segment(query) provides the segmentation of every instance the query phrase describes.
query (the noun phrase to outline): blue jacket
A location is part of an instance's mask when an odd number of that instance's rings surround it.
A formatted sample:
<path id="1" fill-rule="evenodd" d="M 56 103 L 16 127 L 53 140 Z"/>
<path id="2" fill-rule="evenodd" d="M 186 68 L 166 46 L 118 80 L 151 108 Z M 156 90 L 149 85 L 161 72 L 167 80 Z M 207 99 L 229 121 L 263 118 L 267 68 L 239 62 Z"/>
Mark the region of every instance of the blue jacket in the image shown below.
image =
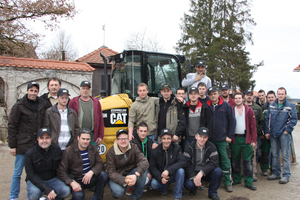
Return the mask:
<path id="1" fill-rule="evenodd" d="M 235 116 L 233 110 L 231 106 L 228 102 L 224 101 L 219 97 L 219 102 L 214 111 L 214 107 L 210 99 L 207 103 L 209 107 L 211 112 L 212 126 L 212 131 L 210 131 L 211 135 L 210 133 L 209 139 L 212 141 L 225 141 L 227 136 L 231 139 L 233 138 L 235 131 L 236 125 L 236 121 Z"/>
<path id="2" fill-rule="evenodd" d="M 295 107 L 293 103 L 289 102 L 286 98 L 280 108 L 278 108 L 278 99 L 276 99 L 275 102 L 271 103 L 269 106 L 265 120 L 266 126 L 265 130 L 265 134 L 270 134 L 271 137 L 277 138 L 283 135 L 284 131 L 286 131 L 291 134 L 293 130 L 295 125 L 296 125 L 298 120 L 297 116 L 297 112 Z"/>

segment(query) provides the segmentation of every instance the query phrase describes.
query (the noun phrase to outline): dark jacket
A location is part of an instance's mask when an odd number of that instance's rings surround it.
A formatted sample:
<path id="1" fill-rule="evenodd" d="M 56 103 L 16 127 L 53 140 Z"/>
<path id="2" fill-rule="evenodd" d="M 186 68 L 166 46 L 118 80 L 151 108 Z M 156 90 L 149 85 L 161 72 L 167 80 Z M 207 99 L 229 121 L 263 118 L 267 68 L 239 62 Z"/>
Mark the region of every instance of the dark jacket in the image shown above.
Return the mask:
<path id="1" fill-rule="evenodd" d="M 52 144 L 58 145 L 58 141 L 61 129 L 61 116 L 58 110 L 57 105 L 56 103 L 55 105 L 50 108 L 47 109 L 45 115 L 44 120 L 43 127 L 50 128 L 52 135 Z M 79 131 L 80 127 L 79 128 L 78 118 L 76 112 L 71 108 L 67 107 L 67 112 L 68 112 L 67 116 L 69 128 L 70 128 L 71 136 L 67 146 L 69 146 L 77 139 L 75 138 Z"/>
<path id="2" fill-rule="evenodd" d="M 264 135 L 265 122 L 264 115 L 262 111 L 262 108 L 257 104 L 253 102 L 251 106 L 250 106 L 253 110 L 255 115 L 257 130 L 257 136 L 260 136 Z"/>
<path id="3" fill-rule="evenodd" d="M 47 93 L 45 93 L 39 97 L 45 100 L 47 104 L 46 105 L 46 109 L 51 108 L 49 107 L 53 107 L 52 106 L 50 99 L 48 97 L 49 92 Z"/>
<path id="4" fill-rule="evenodd" d="M 36 111 L 32 108 L 26 95 L 21 98 L 18 102 L 14 104 L 11 111 L 8 123 L 8 140 L 10 148 L 16 148 L 16 154 L 24 154 L 37 143 L 37 139 L 36 134 L 39 129 L 42 128 L 43 118 L 44 120 L 46 102 L 42 98 L 37 97 L 36 101 L 37 103 L 37 107 Z"/>
<path id="5" fill-rule="evenodd" d="M 25 157 L 26 182 L 29 181 L 35 185 L 37 187 L 43 192 L 44 192 L 48 195 L 54 189 L 48 185 L 47 185 L 45 181 L 49 180 L 57 176 L 56 170 L 57 170 L 59 163 L 61 159 L 61 151 L 59 147 L 55 145 L 50 145 L 49 149 L 47 151 L 43 149 L 38 145 L 37 145 L 32 148 L 26 152 Z"/>
<path id="6" fill-rule="evenodd" d="M 227 137 L 231 139 L 233 138 L 235 131 L 236 125 L 236 121 L 234 113 L 232 108 L 228 102 L 224 101 L 219 96 L 219 102 L 214 111 L 214 107 L 211 102 L 211 100 L 208 101 L 208 105 L 210 109 L 211 113 L 212 121 L 212 129 L 211 134 L 209 138 L 212 141 L 225 141 Z"/>
<path id="7" fill-rule="evenodd" d="M 215 145 L 209 141 L 207 141 L 204 146 L 203 149 L 205 151 L 203 160 L 204 159 L 206 162 L 206 167 L 201 170 L 205 176 L 209 174 L 211 172 L 217 167 L 218 167 L 219 159 L 218 153 Z M 197 174 L 195 170 L 196 158 L 196 146 L 197 140 L 194 140 L 190 145 L 185 148 L 184 155 L 187 161 L 187 165 L 185 169 L 186 174 L 188 179 L 190 179 L 196 176 Z"/>
<path id="8" fill-rule="evenodd" d="M 72 181 L 72 179 L 76 179 L 76 180 L 82 177 L 83 173 L 83 163 L 82 159 L 81 154 L 78 147 L 78 142 L 74 142 L 70 147 L 65 150 L 62 156 L 62 158 L 57 171 L 57 175 L 59 179 L 63 181 L 66 185 L 70 184 Z M 94 176 L 98 175 L 104 170 L 104 166 L 96 146 L 90 144 L 87 148 L 90 166 L 91 170 L 94 172 Z"/>
<path id="9" fill-rule="evenodd" d="M 133 136 L 135 137 L 131 140 L 131 144 L 132 143 L 136 144 L 141 152 L 143 153 L 142 144 L 142 143 L 136 131 L 133 131 Z M 153 143 L 152 139 L 150 139 L 147 135 L 148 140 L 147 138 L 147 160 L 149 161 L 151 157 L 152 151 L 152 147 Z"/>
<path id="10" fill-rule="evenodd" d="M 182 153 L 181 147 L 173 142 L 171 142 L 169 149 L 165 150 L 163 150 L 162 144 L 160 144 L 154 149 L 153 150 L 150 161 L 150 166 L 149 168 L 150 172 L 155 179 L 161 183 L 161 179 L 162 179 L 161 175 L 164 170 L 166 170 L 169 172 L 169 176 L 173 176 L 176 172 L 178 169 L 187 167 L 186 166 L 186 160 L 183 154 Z M 167 167 L 166 165 L 167 162 Z"/>
<path id="11" fill-rule="evenodd" d="M 149 164 L 143 153 L 142 154 L 137 145 L 130 143 L 129 144 L 128 148 L 125 154 L 120 150 L 117 143 L 115 142 L 113 146 L 109 149 L 106 155 L 107 174 L 110 180 L 122 186 L 123 186 L 125 179 L 127 175 L 132 169 L 136 168 L 136 171 L 140 173 L 140 175 L 144 174 L 144 172 L 148 169 L 149 165 Z"/>

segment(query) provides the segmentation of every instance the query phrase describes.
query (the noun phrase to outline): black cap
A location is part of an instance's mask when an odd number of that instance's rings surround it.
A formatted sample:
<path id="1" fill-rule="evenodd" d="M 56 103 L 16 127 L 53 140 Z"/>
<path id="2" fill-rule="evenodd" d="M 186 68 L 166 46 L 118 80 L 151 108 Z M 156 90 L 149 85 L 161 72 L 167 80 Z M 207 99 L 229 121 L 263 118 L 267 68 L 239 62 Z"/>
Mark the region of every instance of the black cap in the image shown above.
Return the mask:
<path id="1" fill-rule="evenodd" d="M 68 90 L 64 88 L 60 88 L 57 93 L 57 96 L 62 96 L 66 94 L 69 96 L 70 96 L 70 95 Z"/>
<path id="2" fill-rule="evenodd" d="M 214 92 L 219 90 L 215 87 L 210 87 L 208 90 L 208 95 L 210 92 Z"/>
<path id="3" fill-rule="evenodd" d="M 117 138 L 120 134 L 124 133 L 128 135 L 128 131 L 124 129 L 120 129 L 116 132 L 116 136 Z"/>
<path id="4" fill-rule="evenodd" d="M 27 90 L 33 86 L 36 86 L 39 90 L 39 84 L 37 82 L 33 81 L 31 82 L 29 82 L 27 88 Z"/>
<path id="5" fill-rule="evenodd" d="M 200 127 L 198 131 L 197 130 L 197 134 L 201 135 L 205 135 L 208 136 L 209 130 L 208 128 L 204 127 Z"/>
<path id="6" fill-rule="evenodd" d="M 160 134 L 160 137 L 162 137 L 162 136 L 167 134 L 171 136 L 172 138 L 173 136 L 173 134 L 171 130 L 167 128 L 166 128 L 162 130 Z"/>
<path id="7" fill-rule="evenodd" d="M 168 84 L 164 84 L 161 86 L 161 90 L 164 88 L 171 89 L 171 86 Z"/>
<path id="8" fill-rule="evenodd" d="M 37 137 L 41 137 L 43 135 L 47 133 L 48 134 L 51 136 L 52 135 L 50 129 L 48 128 L 43 128 L 39 129 L 37 133 Z"/>
<path id="9" fill-rule="evenodd" d="M 245 91 L 245 95 L 249 93 L 251 93 L 253 96 L 253 91 L 250 89 Z"/>
<path id="10" fill-rule="evenodd" d="M 80 87 L 87 85 L 87 86 L 91 87 L 91 83 L 88 81 L 82 81 L 80 85 Z"/>
<path id="11" fill-rule="evenodd" d="M 225 89 L 228 90 L 230 89 L 228 85 L 227 84 L 223 84 L 221 87 L 221 90 Z"/>
<path id="12" fill-rule="evenodd" d="M 198 61 L 196 65 L 197 66 L 202 66 L 206 67 L 205 62 L 203 61 Z"/>
<path id="13" fill-rule="evenodd" d="M 195 92 L 199 93 L 198 88 L 196 87 L 191 87 L 189 91 L 189 93 L 193 91 L 195 91 Z"/>

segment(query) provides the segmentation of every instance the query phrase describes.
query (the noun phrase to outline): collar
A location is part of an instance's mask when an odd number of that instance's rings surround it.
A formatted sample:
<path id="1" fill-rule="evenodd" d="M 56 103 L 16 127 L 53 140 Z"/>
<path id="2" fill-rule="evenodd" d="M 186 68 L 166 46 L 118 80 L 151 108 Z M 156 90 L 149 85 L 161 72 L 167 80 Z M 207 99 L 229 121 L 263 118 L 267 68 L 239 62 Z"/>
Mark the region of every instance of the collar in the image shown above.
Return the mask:
<path id="1" fill-rule="evenodd" d="M 117 143 L 116 142 L 115 140 L 113 147 L 115 152 L 115 155 L 123 155 L 124 154 L 119 148 Z M 127 149 L 126 152 L 131 149 L 131 146 L 130 141 Z"/>

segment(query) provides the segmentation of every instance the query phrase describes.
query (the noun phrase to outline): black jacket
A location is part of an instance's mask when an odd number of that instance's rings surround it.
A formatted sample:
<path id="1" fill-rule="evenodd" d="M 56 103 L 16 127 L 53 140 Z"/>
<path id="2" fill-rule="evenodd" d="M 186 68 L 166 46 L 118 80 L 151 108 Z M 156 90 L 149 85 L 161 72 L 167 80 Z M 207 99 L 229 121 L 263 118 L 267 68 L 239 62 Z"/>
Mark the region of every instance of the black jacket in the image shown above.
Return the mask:
<path id="1" fill-rule="evenodd" d="M 207 141 L 203 149 L 205 150 L 205 154 L 204 154 L 207 166 L 206 164 L 205 168 L 201 170 L 204 174 L 204 176 L 208 175 L 211 172 L 217 167 L 218 167 L 219 159 L 218 153 L 215 145 L 209 141 Z M 184 155 L 186 159 L 187 163 L 187 165 L 185 169 L 186 175 L 186 177 L 190 179 L 196 176 L 197 174 L 194 169 L 195 169 L 196 155 L 196 148 L 195 146 L 197 141 L 195 139 L 190 145 L 185 148 Z"/>
<path id="2" fill-rule="evenodd" d="M 50 145 L 49 149 L 47 151 L 43 149 L 38 145 L 37 145 L 32 148 L 26 152 L 25 157 L 25 168 L 27 176 L 26 177 L 26 181 L 30 181 L 31 182 L 43 192 L 45 192 L 47 195 L 54 189 L 47 185 L 45 181 L 49 180 L 57 176 L 56 171 L 58 167 L 59 163 L 61 159 L 61 151 L 59 147 L 55 145 Z"/>
<path id="3" fill-rule="evenodd" d="M 133 131 L 133 136 L 135 137 L 131 140 L 131 144 L 132 143 L 136 144 L 141 152 L 143 153 L 142 144 L 142 143 L 136 131 Z M 152 139 L 151 139 L 147 136 L 148 137 L 147 144 L 147 160 L 149 161 L 151 157 L 152 151 L 152 147 L 153 143 Z"/>
<path id="4" fill-rule="evenodd" d="M 52 105 L 50 99 L 48 97 L 49 92 L 47 93 L 45 93 L 39 97 L 45 100 L 47 104 L 46 105 L 46 109 L 52 107 Z"/>
<path id="5" fill-rule="evenodd" d="M 169 149 L 163 151 L 162 144 L 159 144 L 157 148 L 153 149 L 153 150 L 150 161 L 150 165 L 149 170 L 152 175 L 157 181 L 161 182 L 162 176 L 161 178 L 161 173 L 165 170 L 169 171 L 169 176 L 173 176 L 176 172 L 178 169 L 187 167 L 186 166 L 186 160 L 183 154 L 182 153 L 181 147 L 173 142 L 171 142 Z M 167 167 L 166 165 L 167 162 Z"/>

